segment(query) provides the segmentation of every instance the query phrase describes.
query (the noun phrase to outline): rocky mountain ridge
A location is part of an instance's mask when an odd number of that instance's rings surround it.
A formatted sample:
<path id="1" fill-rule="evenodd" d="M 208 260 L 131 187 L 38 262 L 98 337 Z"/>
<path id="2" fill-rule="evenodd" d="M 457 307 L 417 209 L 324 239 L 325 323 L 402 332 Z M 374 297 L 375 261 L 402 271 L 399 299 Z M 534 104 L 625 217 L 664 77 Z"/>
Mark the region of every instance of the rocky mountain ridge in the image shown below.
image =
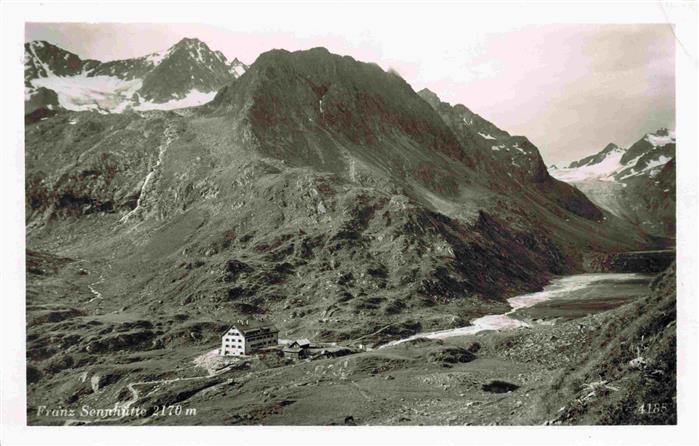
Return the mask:
<path id="1" fill-rule="evenodd" d="M 149 278 L 155 295 L 190 302 L 210 310 L 220 305 L 232 312 L 247 311 L 282 318 L 291 295 L 308 296 L 306 315 L 336 313 L 335 330 L 326 329 L 325 337 L 340 336 L 340 332 L 362 330 L 350 316 L 357 311 L 372 320 L 395 306 L 397 324 L 410 323 L 411 306 L 443 301 L 449 307 L 470 294 L 476 306 L 517 290 L 536 288 L 550 275 L 573 270 L 581 264 L 580 248 L 603 251 L 643 246 L 645 236 L 604 215 L 582 193 L 548 175 L 536 148 L 523 137 L 497 139 L 522 161 L 502 169 L 487 137 L 480 145 L 468 143 L 466 132 L 457 132 L 402 79 L 375 66 L 315 49 L 293 53 L 277 50 L 261 55 L 244 76 L 223 88 L 211 102 L 185 115 L 163 112 L 136 114 L 61 113 L 27 127 L 27 215 L 30 246 L 53 246 L 67 256 L 91 256 L 97 244 L 127 262 L 113 272 L 151 262 L 158 274 Z M 189 279 L 168 292 L 168 277 L 180 276 L 180 265 L 196 265 L 203 260 L 210 277 L 198 268 L 184 270 L 204 281 Z M 122 296 L 131 281 L 116 280 L 126 288 L 114 288 Z M 203 279 L 221 274 L 221 281 Z"/>

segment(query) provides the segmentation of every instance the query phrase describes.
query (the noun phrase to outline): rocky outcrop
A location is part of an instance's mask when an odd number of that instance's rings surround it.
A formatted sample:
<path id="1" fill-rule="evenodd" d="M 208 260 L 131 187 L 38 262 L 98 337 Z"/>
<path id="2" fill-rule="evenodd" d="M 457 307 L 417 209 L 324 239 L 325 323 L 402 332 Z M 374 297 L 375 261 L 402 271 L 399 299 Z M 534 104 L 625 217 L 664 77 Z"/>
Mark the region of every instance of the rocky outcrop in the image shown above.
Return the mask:
<path id="1" fill-rule="evenodd" d="M 445 367 L 449 367 L 455 364 L 462 363 L 472 362 L 477 357 L 467 349 L 456 347 L 440 347 L 428 353 L 427 358 L 428 362 L 437 363 Z"/>
<path id="2" fill-rule="evenodd" d="M 676 261 L 676 252 L 673 250 L 659 250 L 657 251 L 647 251 L 627 252 L 604 254 L 591 254 L 587 255 L 584 263 L 586 270 L 591 272 L 620 273 L 658 273 L 664 271 Z"/>

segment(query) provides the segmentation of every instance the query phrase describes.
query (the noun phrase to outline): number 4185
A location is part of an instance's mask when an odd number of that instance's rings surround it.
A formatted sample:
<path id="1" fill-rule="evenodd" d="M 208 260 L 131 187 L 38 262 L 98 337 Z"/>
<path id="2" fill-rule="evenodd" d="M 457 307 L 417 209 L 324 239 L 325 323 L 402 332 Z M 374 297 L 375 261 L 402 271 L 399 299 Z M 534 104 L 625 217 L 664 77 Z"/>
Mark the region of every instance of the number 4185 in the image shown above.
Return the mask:
<path id="1" fill-rule="evenodd" d="M 657 414 L 666 412 L 668 409 L 667 403 L 643 403 L 638 408 L 638 413 L 643 415 L 650 414 Z"/>

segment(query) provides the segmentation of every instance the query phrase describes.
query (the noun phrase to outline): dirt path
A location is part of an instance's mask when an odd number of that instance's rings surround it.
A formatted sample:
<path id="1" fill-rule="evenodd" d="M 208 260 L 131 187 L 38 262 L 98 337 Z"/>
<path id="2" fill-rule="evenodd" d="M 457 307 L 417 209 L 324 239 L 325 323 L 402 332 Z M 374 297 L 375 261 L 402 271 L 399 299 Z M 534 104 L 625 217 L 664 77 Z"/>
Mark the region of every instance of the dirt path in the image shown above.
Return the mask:
<path id="1" fill-rule="evenodd" d="M 351 383 L 358 391 L 367 401 L 372 401 L 372 398 L 358 385 L 355 381 L 351 381 Z"/>
<path id="2" fill-rule="evenodd" d="M 168 384 L 175 382 L 184 381 L 206 379 L 212 377 L 208 375 L 206 376 L 201 376 L 185 378 L 178 378 L 161 380 L 149 381 L 134 382 L 127 385 L 127 389 L 132 393 L 132 397 L 127 401 L 121 404 L 117 403 L 117 408 L 122 409 L 128 410 L 133 404 L 137 402 L 140 396 L 139 392 L 135 386 L 151 385 Z"/>
<path id="3" fill-rule="evenodd" d="M 153 385 L 168 384 L 181 381 L 185 381 L 206 379 L 217 375 L 205 375 L 207 376 L 202 376 L 183 378 L 178 378 L 148 381 L 134 382 L 127 384 L 126 388 L 131 392 L 131 398 L 125 402 L 121 403 L 117 402 L 114 407 L 119 411 L 127 412 L 139 399 L 141 395 L 136 386 Z M 129 416 L 122 417 L 102 418 L 92 420 L 80 419 L 67 419 L 64 425 L 69 426 L 74 425 L 99 423 L 117 421 L 121 421 Z"/>

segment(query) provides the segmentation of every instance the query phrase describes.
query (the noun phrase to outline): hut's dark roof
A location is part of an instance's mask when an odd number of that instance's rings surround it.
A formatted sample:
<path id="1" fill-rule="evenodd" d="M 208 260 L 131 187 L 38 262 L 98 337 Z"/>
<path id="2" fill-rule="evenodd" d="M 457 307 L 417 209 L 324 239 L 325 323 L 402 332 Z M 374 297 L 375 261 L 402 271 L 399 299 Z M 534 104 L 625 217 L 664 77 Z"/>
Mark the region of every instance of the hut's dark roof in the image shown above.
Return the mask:
<path id="1" fill-rule="evenodd" d="M 254 334 L 258 332 L 268 332 L 277 333 L 279 331 L 273 323 L 267 321 L 251 320 L 245 321 L 239 321 L 233 324 L 226 332 L 227 333 L 232 328 L 234 328 L 244 335 Z"/>

